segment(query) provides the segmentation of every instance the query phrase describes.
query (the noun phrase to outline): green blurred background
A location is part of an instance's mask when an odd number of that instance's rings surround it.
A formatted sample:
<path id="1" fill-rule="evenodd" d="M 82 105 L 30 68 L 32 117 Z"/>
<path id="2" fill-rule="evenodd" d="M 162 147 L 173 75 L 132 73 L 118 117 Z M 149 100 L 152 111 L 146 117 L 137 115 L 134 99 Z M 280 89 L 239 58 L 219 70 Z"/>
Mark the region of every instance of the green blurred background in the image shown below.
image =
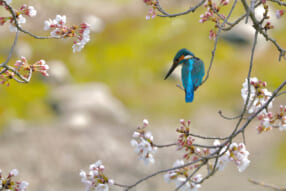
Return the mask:
<path id="1" fill-rule="evenodd" d="M 214 25 L 209 22 L 203 24 L 199 23 L 199 16 L 206 10 L 202 8 L 195 13 L 175 18 L 163 18 L 157 17 L 153 20 L 144 20 L 149 8 L 140 1 L 136 2 L 119 0 L 117 1 L 101 1 L 102 8 L 96 7 L 93 12 L 83 4 L 73 3 L 66 1 L 54 1 L 47 3 L 43 1 L 30 1 L 38 10 L 38 18 L 28 19 L 27 27 L 32 33 L 44 35 L 49 34 L 42 31 L 42 23 L 44 19 L 54 17 L 55 13 L 66 14 L 68 24 L 79 23 L 86 15 L 94 15 L 102 18 L 105 26 L 101 32 L 92 34 L 90 43 L 79 53 L 73 54 L 71 48 L 72 42 L 65 40 L 38 40 L 26 35 L 20 34 L 20 42 L 28 43 L 31 53 L 30 63 L 44 58 L 47 62 L 51 60 L 59 60 L 63 62 L 71 73 L 75 83 L 82 83 L 94 81 L 106 83 L 111 89 L 113 94 L 125 104 L 127 108 L 135 112 L 151 118 L 175 116 L 176 117 L 187 117 L 198 107 L 203 105 L 227 108 L 238 112 L 242 103 L 240 95 L 241 86 L 246 76 L 249 63 L 251 41 L 245 46 L 231 44 L 223 40 L 219 42 L 213 67 L 208 80 L 196 93 L 194 103 L 184 104 L 184 92 L 174 86 L 181 81 L 177 79 L 171 79 L 164 81 L 163 78 L 177 50 L 184 47 L 189 49 L 204 61 L 207 70 L 209 64 L 214 42 L 208 38 L 209 29 Z M 42 120 L 55 117 L 47 102 L 51 86 L 38 75 L 34 75 L 30 83 L 25 85 L 15 83 L 11 83 L 10 87 L 1 86 L 0 113 L 2 117 L 1 126 L 13 118 L 21 118 L 33 120 Z M 270 89 L 275 88 L 285 78 L 286 61 L 278 62 L 276 49 L 270 44 L 265 50 L 256 52 L 253 75 L 261 79 L 267 81 Z M 1 62 L 5 59 L 13 38 L 10 33 L 1 34 Z M 278 38 L 281 45 L 286 45 L 285 28 L 285 19 L 280 21 L 278 30 L 273 31 L 274 37 Z M 173 12 L 183 10 L 188 1 L 178 1 L 178 4 L 166 3 L 167 7 L 173 6 Z M 96 9 L 104 9 L 106 3 L 105 15 L 101 15 L 103 11 L 97 14 Z M 84 1 L 91 6 L 97 6 L 96 2 Z M 111 6 L 121 9 L 114 13 Z M 242 9 L 237 9 L 234 15 L 239 15 Z M 20 58 L 15 56 L 10 63 Z M 65 8 L 66 4 L 75 9 Z M 135 5 L 133 11 L 131 5 Z M 33 24 L 39 27 L 31 27 Z"/>

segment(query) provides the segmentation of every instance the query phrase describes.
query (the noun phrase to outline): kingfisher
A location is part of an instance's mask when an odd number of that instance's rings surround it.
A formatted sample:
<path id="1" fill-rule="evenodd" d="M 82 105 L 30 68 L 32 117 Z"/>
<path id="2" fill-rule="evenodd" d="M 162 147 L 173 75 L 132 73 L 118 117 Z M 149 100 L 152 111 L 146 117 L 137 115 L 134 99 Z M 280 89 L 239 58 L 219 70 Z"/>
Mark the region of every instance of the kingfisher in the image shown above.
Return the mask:
<path id="1" fill-rule="evenodd" d="M 192 102 L 194 98 L 194 91 L 201 85 L 203 77 L 205 73 L 205 70 L 203 61 L 197 57 L 190 51 L 184 48 L 180 50 L 179 50 L 175 56 L 173 60 L 173 65 L 172 65 L 164 79 L 165 81 L 169 76 L 175 69 L 178 65 L 183 64 L 182 66 L 181 73 L 181 77 L 182 83 L 184 88 L 182 88 L 185 92 L 185 101 L 188 102 Z"/>

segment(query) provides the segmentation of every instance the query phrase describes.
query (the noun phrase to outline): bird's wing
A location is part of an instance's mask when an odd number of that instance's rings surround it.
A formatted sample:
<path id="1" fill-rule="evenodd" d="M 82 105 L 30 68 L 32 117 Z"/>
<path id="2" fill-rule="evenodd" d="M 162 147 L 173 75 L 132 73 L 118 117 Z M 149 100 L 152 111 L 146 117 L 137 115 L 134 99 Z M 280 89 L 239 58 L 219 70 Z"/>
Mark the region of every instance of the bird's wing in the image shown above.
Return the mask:
<path id="1" fill-rule="evenodd" d="M 205 70 L 203 61 L 198 58 L 194 57 L 196 58 L 193 58 L 193 65 L 191 73 L 193 85 L 194 85 L 194 90 L 196 90 L 198 86 L 200 86 L 202 82 L 203 77 L 205 73 Z"/>
<path id="2" fill-rule="evenodd" d="M 193 68 L 193 62 L 190 58 L 189 60 L 185 60 L 182 67 L 181 76 L 183 87 L 186 89 L 192 82 L 192 75 L 191 77 L 192 73 L 191 72 Z"/>
<path id="3" fill-rule="evenodd" d="M 189 60 L 185 60 L 182 67 L 182 83 L 184 87 L 185 91 L 185 101 L 188 102 L 192 102 L 194 97 L 194 86 L 192 81 L 192 77 L 193 61 L 192 59 L 187 59 Z"/>

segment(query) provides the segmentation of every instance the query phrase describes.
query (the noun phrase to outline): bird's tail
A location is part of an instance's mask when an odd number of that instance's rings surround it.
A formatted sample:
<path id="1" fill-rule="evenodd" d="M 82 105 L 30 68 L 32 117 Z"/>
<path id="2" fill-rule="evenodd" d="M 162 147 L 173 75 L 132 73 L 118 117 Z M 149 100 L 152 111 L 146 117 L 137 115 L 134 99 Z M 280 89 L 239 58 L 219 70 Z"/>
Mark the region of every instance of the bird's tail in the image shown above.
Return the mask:
<path id="1" fill-rule="evenodd" d="M 194 87 L 192 86 L 188 87 L 185 89 L 185 101 L 188 102 L 192 102 L 194 98 Z"/>

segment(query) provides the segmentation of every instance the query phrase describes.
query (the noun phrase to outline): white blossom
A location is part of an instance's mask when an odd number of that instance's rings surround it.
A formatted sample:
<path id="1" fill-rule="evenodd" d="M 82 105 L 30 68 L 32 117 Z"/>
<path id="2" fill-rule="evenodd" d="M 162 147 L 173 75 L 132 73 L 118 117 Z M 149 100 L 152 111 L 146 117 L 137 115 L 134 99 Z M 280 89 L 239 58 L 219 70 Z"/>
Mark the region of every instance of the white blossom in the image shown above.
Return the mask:
<path id="1" fill-rule="evenodd" d="M 154 163 L 155 162 L 153 156 L 154 153 L 156 152 L 157 148 L 152 146 L 149 142 L 144 139 L 145 138 L 140 137 L 140 142 L 139 142 L 134 139 L 130 140 L 132 141 L 130 142 L 133 147 L 135 147 L 134 151 L 139 155 L 139 159 L 143 160 L 144 161 L 146 165 L 150 163 Z"/>
<path id="2" fill-rule="evenodd" d="M 143 120 L 143 125 L 145 126 L 149 125 L 149 121 L 146 119 Z"/>
<path id="3" fill-rule="evenodd" d="M 63 16 L 59 15 L 56 15 L 56 17 L 54 21 L 57 25 L 62 26 L 66 24 L 66 15 L 61 15 Z"/>
<path id="4" fill-rule="evenodd" d="M 191 180 L 186 182 L 186 176 L 182 176 L 183 173 L 184 175 L 185 169 L 181 168 L 180 168 L 170 171 L 169 171 L 164 175 L 164 179 L 167 183 L 174 182 L 175 182 L 176 186 L 177 187 L 181 186 L 180 189 L 180 190 L 185 191 L 196 191 L 202 186 L 199 184 L 196 183 L 202 180 L 202 178 L 201 174 L 198 174 L 192 178 L 191 179 Z M 177 167 L 184 165 L 184 161 L 182 160 L 177 160 L 173 165 L 174 168 Z"/>
<path id="5" fill-rule="evenodd" d="M 257 112 L 260 108 L 262 106 L 267 102 L 272 95 L 271 91 L 270 93 L 266 88 L 258 87 L 253 86 L 255 85 L 260 86 L 258 85 L 264 84 L 255 77 L 252 78 L 250 78 L 250 93 L 247 107 L 248 113 L 252 113 Z M 244 105 L 246 103 L 248 95 L 248 83 L 247 78 L 243 84 L 243 88 L 241 90 L 241 95 L 244 101 Z M 268 108 L 272 108 L 272 102 L 270 102 L 268 106 Z M 266 112 L 265 108 L 262 112 Z M 266 87 L 266 83 L 264 83 L 265 85 Z"/>
<path id="6" fill-rule="evenodd" d="M 86 179 L 87 177 L 86 172 L 82 170 L 80 172 L 80 177 L 82 177 L 82 179 Z"/>
<path id="7" fill-rule="evenodd" d="M 21 26 L 21 24 L 26 23 L 26 19 L 20 14 L 18 17 L 17 21 L 19 26 Z M 17 30 L 17 26 L 16 28 L 15 23 L 11 23 L 10 26 L 10 32 L 16 32 Z"/>
<path id="8" fill-rule="evenodd" d="M 153 141 L 153 136 L 151 132 L 149 131 L 145 133 L 145 138 L 149 140 Z"/>
<path id="9" fill-rule="evenodd" d="M 132 136 L 133 138 L 137 138 L 140 137 L 140 133 L 136 131 L 135 131 Z"/>
<path id="10" fill-rule="evenodd" d="M 19 187 L 19 191 L 25 191 L 29 184 L 29 183 L 25 181 L 21 181 L 23 182 L 20 182 Z"/>
<path id="11" fill-rule="evenodd" d="M 102 161 L 100 160 L 98 160 L 98 161 L 90 165 L 89 168 L 91 170 L 98 168 L 102 165 Z"/>
<path id="12" fill-rule="evenodd" d="M 84 47 L 85 43 L 82 42 L 84 41 L 79 41 L 81 42 L 78 42 L 74 44 L 73 43 L 72 49 L 73 47 L 73 53 L 78 52 L 80 52 Z"/>
<path id="13" fill-rule="evenodd" d="M 16 176 L 20 173 L 19 172 L 17 169 L 13 169 L 10 171 L 10 175 L 12 176 Z"/>
<path id="14" fill-rule="evenodd" d="M 72 47 L 73 49 L 74 54 L 76 52 L 80 52 L 84 47 L 86 43 L 90 41 L 90 31 L 89 26 L 90 25 L 86 24 L 86 28 L 84 30 L 81 35 L 82 35 L 82 37 L 79 41 L 74 43 Z"/>
<path id="15" fill-rule="evenodd" d="M 33 17 L 36 16 L 37 12 L 37 11 L 33 6 L 29 6 L 28 8 L 29 12 L 29 16 Z"/>
<path id="16" fill-rule="evenodd" d="M 59 28 L 55 28 L 54 30 L 50 32 L 50 35 L 53 37 L 60 37 L 61 36 L 60 33 L 61 30 Z"/>
<path id="17" fill-rule="evenodd" d="M 229 158 L 230 154 L 229 151 L 226 151 L 225 154 L 220 157 L 219 158 L 217 163 L 217 167 L 216 167 L 217 169 L 222 171 L 228 163 L 230 161 Z M 226 148 L 224 147 L 221 151 L 220 153 L 223 153 L 224 152 Z"/>
<path id="18" fill-rule="evenodd" d="M 12 0 L 3 0 L 6 1 L 7 4 L 11 4 L 12 2 Z"/>
<path id="19" fill-rule="evenodd" d="M 85 171 L 81 170 L 80 172 L 81 182 L 85 184 L 86 188 L 85 190 L 88 191 L 108 191 L 109 189 L 109 185 L 113 185 L 114 183 L 115 182 L 111 179 L 107 179 L 105 175 L 103 174 L 104 168 L 104 164 L 103 166 L 102 161 L 98 160 L 100 161 L 98 161 L 94 163 L 89 166 L 90 171 L 87 174 Z"/>
<path id="20" fill-rule="evenodd" d="M 239 172 L 243 172 L 249 165 L 250 162 L 248 158 L 249 153 L 246 149 L 245 145 L 242 143 L 236 144 L 238 143 L 232 143 L 226 151 L 227 147 L 228 146 L 223 147 L 220 152 L 219 154 L 225 153 L 223 155 L 218 158 L 218 160 L 216 168 L 219 170 L 223 170 L 227 164 L 231 161 L 232 161 L 237 165 Z M 219 145 L 217 141 L 216 140 L 214 145 L 217 144 Z M 213 150 L 212 153 L 216 150 Z"/>
<path id="21" fill-rule="evenodd" d="M 282 124 L 279 125 L 279 130 L 282 131 L 286 130 L 286 123 Z"/>
<path id="22" fill-rule="evenodd" d="M 55 20 L 47 19 L 49 20 L 44 21 L 44 30 L 48 30 L 52 27 L 51 26 L 56 24 Z"/>

